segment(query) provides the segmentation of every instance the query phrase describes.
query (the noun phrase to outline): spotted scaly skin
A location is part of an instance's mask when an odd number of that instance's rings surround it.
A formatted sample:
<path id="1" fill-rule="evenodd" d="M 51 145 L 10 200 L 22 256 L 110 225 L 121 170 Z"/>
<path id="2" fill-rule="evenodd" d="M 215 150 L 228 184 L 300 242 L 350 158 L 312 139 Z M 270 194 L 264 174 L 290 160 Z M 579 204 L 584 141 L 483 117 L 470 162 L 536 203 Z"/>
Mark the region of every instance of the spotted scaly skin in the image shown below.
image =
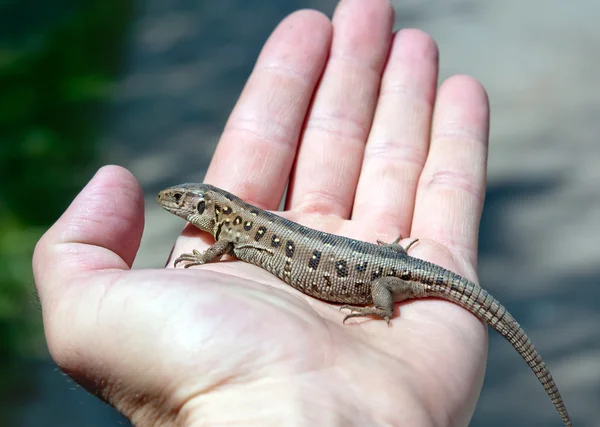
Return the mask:
<path id="1" fill-rule="evenodd" d="M 454 302 L 484 321 L 509 341 L 533 371 L 547 393 L 566 426 L 573 426 L 558 389 L 545 363 L 522 328 L 500 303 L 486 291 L 464 278 L 439 266 L 407 255 L 406 250 L 396 242 L 389 244 L 372 244 L 311 229 L 246 203 L 228 192 L 207 184 L 188 183 L 162 190 L 157 197 L 159 204 L 168 211 L 185 219 L 215 237 L 215 243 L 203 253 L 195 250 L 190 254 L 184 254 L 175 260 L 175 265 L 181 264 L 186 267 L 217 261 L 227 252 L 241 260 L 263 268 L 303 293 L 328 302 L 348 304 L 342 307 L 350 310 L 344 321 L 351 317 L 372 316 L 384 319 L 389 323 L 396 302 L 414 298 L 437 297 Z"/>

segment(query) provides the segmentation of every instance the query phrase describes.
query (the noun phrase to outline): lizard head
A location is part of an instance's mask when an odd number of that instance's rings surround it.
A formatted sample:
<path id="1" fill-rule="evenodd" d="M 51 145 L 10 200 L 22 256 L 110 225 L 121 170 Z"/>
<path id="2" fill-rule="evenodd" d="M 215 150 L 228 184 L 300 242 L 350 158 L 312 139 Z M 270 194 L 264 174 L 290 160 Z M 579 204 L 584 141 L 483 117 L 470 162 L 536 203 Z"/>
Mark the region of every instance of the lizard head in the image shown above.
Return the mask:
<path id="1" fill-rule="evenodd" d="M 212 233 L 216 222 L 215 207 L 215 192 L 212 186 L 204 184 L 181 184 L 181 185 L 170 187 L 159 192 L 157 196 L 157 202 L 166 210 L 186 220 L 201 229 Z"/>

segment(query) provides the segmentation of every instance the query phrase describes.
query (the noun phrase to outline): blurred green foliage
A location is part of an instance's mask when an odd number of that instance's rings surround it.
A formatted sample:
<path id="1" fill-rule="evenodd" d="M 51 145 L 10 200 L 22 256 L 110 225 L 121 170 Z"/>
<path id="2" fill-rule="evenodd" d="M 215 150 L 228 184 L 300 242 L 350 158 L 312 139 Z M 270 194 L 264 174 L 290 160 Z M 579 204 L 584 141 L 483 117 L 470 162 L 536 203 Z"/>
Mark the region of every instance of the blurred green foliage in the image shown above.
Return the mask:
<path id="1" fill-rule="evenodd" d="M 16 389 L 22 390 L 26 381 L 19 369 L 19 365 L 42 354 L 41 311 L 36 307 L 31 267 L 31 257 L 35 243 L 46 229 L 55 221 L 98 166 L 96 140 L 100 133 L 104 110 L 111 94 L 111 86 L 123 61 L 126 31 L 133 15 L 133 0 L 54 0 L 31 0 L 27 2 L 15 0 L 0 0 L 0 362 L 0 401 L 7 404 Z"/>

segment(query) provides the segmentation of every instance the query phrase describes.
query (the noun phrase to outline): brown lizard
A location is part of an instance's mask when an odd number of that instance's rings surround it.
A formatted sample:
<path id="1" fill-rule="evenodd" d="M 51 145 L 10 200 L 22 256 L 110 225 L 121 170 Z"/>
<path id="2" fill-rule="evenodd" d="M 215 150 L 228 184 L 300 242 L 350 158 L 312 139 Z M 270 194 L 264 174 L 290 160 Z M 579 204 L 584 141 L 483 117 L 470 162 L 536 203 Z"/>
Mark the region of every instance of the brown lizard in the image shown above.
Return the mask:
<path id="1" fill-rule="evenodd" d="M 486 291 L 463 277 L 439 266 L 410 256 L 398 242 L 372 244 L 312 229 L 246 203 L 234 195 L 210 185 L 188 183 L 162 190 L 157 197 L 159 204 L 168 211 L 181 217 L 215 238 L 215 243 L 202 253 L 196 250 L 189 254 L 183 254 L 175 260 L 174 265 L 182 263 L 186 267 L 217 261 L 225 254 L 230 254 L 243 261 L 254 264 L 268 271 L 301 292 L 328 302 L 350 304 L 340 307 L 351 311 L 342 321 L 352 317 L 371 316 L 384 319 L 389 323 L 396 302 L 414 298 L 437 297 L 454 302 L 487 323 L 509 341 L 533 371 L 547 393 L 566 426 L 573 426 L 558 389 L 544 361 L 522 328 L 500 303 Z"/>

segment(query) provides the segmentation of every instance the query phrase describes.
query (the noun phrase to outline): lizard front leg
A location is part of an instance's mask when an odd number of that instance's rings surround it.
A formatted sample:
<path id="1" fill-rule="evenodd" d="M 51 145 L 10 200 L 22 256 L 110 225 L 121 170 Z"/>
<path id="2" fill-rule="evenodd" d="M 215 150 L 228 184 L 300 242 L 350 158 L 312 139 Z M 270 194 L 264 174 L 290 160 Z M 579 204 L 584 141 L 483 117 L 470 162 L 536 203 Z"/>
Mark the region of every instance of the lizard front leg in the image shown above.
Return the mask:
<path id="1" fill-rule="evenodd" d="M 181 262 L 185 262 L 184 268 L 188 268 L 192 266 L 205 264 L 214 261 L 218 261 L 225 254 L 231 251 L 233 247 L 233 243 L 227 240 L 218 240 L 202 253 L 195 249 L 190 253 L 181 254 L 174 262 L 174 268 Z"/>
<path id="2" fill-rule="evenodd" d="M 346 305 L 342 306 L 339 310 L 348 309 L 352 312 L 344 317 L 343 324 L 348 319 L 354 317 L 359 317 L 372 316 L 384 319 L 389 324 L 393 314 L 394 302 L 401 301 L 419 296 L 418 285 L 414 282 L 406 281 L 399 278 L 391 276 L 387 276 L 373 280 L 370 284 L 372 298 L 374 307 L 361 307 Z"/>

